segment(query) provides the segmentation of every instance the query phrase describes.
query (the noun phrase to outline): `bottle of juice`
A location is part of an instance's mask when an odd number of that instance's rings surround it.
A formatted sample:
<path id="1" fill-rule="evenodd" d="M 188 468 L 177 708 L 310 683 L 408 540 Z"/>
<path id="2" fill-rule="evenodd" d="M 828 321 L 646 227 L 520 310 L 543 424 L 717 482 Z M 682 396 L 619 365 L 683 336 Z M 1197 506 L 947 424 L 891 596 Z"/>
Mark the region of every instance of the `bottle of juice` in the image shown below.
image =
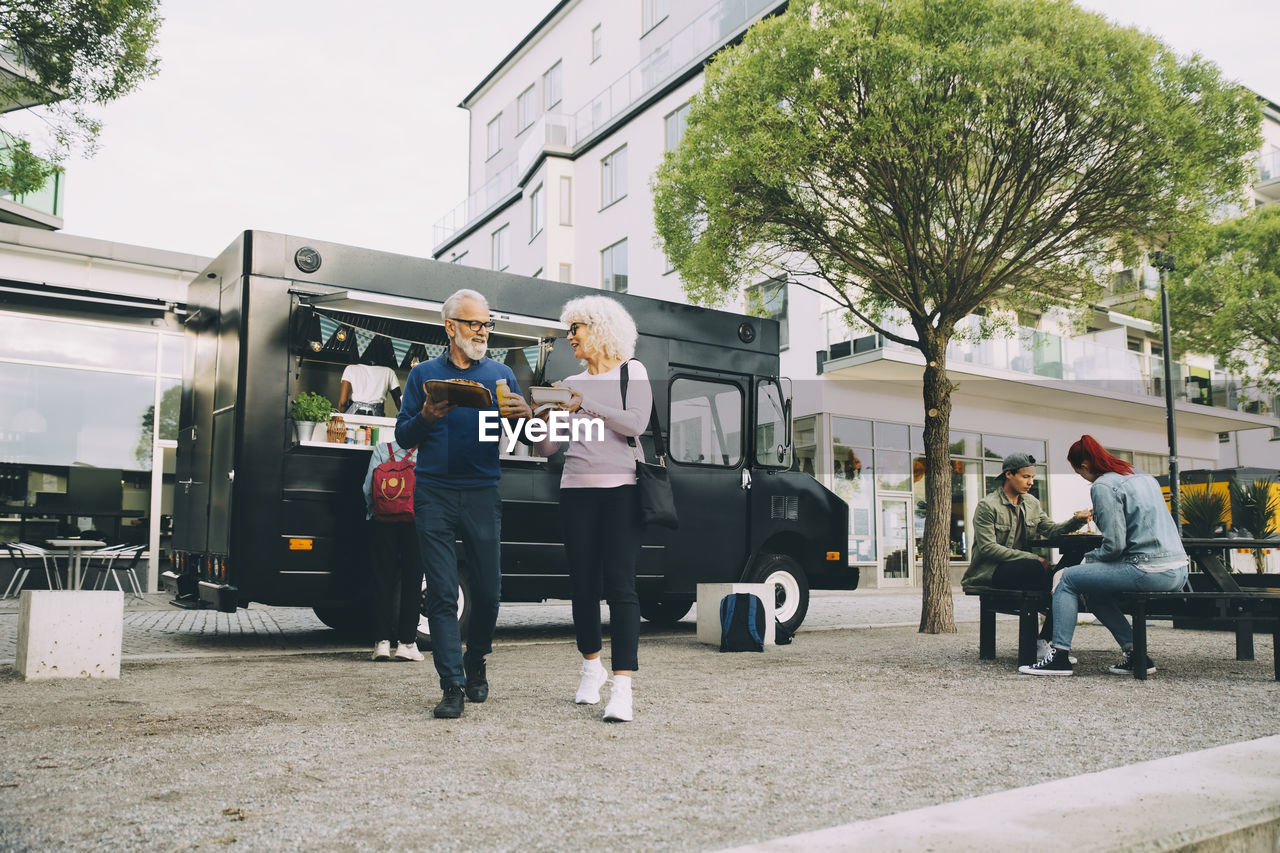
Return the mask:
<path id="1" fill-rule="evenodd" d="M 508 384 L 506 379 L 500 379 L 496 381 L 496 403 L 500 408 L 503 399 L 512 393 L 509 389 Z"/>

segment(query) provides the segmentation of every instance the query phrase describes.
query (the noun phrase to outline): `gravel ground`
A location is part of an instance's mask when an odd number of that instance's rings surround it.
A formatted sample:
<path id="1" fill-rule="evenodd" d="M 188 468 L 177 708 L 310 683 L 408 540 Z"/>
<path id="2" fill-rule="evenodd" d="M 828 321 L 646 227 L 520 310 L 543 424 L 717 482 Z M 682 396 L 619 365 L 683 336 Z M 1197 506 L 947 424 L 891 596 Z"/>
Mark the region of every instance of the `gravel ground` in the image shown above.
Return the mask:
<path id="1" fill-rule="evenodd" d="M 633 724 L 603 724 L 601 708 L 573 705 L 578 666 L 569 630 L 542 627 L 504 629 L 489 665 L 492 697 L 456 721 L 434 720 L 429 711 L 439 695 L 431 664 L 371 664 L 360 650 L 124 660 L 121 680 L 24 682 L 7 665 L 0 672 L 0 850 L 417 850 L 713 850 L 1279 733 L 1280 687 L 1272 678 L 1270 637 L 1257 635 L 1256 662 L 1235 662 L 1233 635 L 1152 627 L 1149 637 L 1160 673 L 1145 683 L 1104 673 L 1117 656 L 1104 628 L 1084 624 L 1077 633 L 1077 678 L 1035 679 L 1015 673 L 1016 627 L 1002 623 L 996 663 L 977 660 L 977 623 L 963 622 L 955 635 L 925 636 L 908 627 L 802 629 L 791 646 L 727 656 L 695 641 L 691 623 L 643 637 Z"/>

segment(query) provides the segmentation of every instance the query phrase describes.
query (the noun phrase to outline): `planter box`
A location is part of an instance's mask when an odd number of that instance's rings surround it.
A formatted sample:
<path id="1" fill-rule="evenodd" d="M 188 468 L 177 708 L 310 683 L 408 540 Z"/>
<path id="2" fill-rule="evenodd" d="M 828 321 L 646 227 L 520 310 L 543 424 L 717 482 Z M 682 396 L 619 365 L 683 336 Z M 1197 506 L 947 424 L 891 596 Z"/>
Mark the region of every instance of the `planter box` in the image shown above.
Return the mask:
<path id="1" fill-rule="evenodd" d="M 27 680 L 62 678 L 119 678 L 122 641 L 124 596 L 121 590 L 24 590 L 21 594 L 15 668 Z"/>

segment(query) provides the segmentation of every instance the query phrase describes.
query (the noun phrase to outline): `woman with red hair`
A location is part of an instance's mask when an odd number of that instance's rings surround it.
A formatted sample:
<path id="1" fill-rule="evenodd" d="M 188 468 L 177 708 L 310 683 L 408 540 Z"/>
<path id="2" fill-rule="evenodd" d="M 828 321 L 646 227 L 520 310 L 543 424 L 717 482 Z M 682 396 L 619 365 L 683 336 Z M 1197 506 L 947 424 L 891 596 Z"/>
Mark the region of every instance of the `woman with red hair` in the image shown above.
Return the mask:
<path id="1" fill-rule="evenodd" d="M 1161 490 L 1155 479 L 1106 451 L 1093 437 L 1086 435 L 1070 446 L 1067 457 L 1075 472 L 1091 483 L 1094 519 L 1103 537 L 1102 545 L 1086 554 L 1081 564 L 1064 569 L 1052 597 L 1053 629 L 1051 645 L 1046 656 L 1033 665 L 1019 667 L 1021 673 L 1035 675 L 1073 675 L 1069 653 L 1077 620 L 1080 595 L 1087 595 L 1090 610 L 1113 635 L 1125 657 L 1107 671 L 1120 675 L 1133 675 L 1132 627 L 1116 601 L 1116 593 L 1131 591 L 1175 591 L 1186 585 L 1188 561 L 1178 528 L 1166 506 Z M 1143 664 L 1150 675 L 1156 670 L 1149 656 Z"/>

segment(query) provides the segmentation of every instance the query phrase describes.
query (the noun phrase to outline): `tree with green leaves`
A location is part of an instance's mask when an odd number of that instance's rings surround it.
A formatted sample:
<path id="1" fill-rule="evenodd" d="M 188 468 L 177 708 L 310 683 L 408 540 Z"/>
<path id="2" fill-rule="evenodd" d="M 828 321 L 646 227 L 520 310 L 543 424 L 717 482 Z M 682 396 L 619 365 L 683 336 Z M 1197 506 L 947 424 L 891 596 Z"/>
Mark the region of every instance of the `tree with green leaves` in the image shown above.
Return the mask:
<path id="1" fill-rule="evenodd" d="M 80 147 L 91 154 L 101 125 L 85 108 L 104 104 L 128 93 L 157 72 L 156 43 L 160 23 L 159 0 L 0 0 L 0 113 L 26 109 L 39 114 L 48 143 L 38 157 L 28 135 L 5 128 L 7 150 L 0 160 L 0 190 L 19 195 L 39 190 L 71 149 Z"/>
<path id="2" fill-rule="evenodd" d="M 1180 235 L 1169 245 L 1177 266 L 1167 279 L 1174 342 L 1180 349 L 1213 355 L 1219 366 L 1256 384 L 1261 389 L 1274 390 L 1280 387 L 1280 205 L 1257 208 L 1249 214 Z"/>
<path id="3" fill-rule="evenodd" d="M 955 631 L 949 576 L 950 469 L 948 442 L 953 384 L 947 373 L 947 349 L 964 318 L 983 315 L 975 334 L 991 334 L 1001 309 L 1047 310 L 1054 306 L 1080 306 L 1095 291 L 1109 263 L 1203 219 L 1215 206 L 1238 197 L 1248 175 L 1245 155 L 1260 146 L 1260 114 L 1252 94 L 1223 80 L 1215 66 L 1197 57 L 1181 59 L 1155 38 L 1056 0 L 810 0 L 755 25 L 738 46 L 721 51 L 707 69 L 704 90 L 693 100 L 686 134 L 658 171 L 654 186 L 657 233 L 691 300 L 720 304 L 760 277 L 783 277 L 832 299 L 853 320 L 923 354 L 926 505 L 921 632 Z"/>

